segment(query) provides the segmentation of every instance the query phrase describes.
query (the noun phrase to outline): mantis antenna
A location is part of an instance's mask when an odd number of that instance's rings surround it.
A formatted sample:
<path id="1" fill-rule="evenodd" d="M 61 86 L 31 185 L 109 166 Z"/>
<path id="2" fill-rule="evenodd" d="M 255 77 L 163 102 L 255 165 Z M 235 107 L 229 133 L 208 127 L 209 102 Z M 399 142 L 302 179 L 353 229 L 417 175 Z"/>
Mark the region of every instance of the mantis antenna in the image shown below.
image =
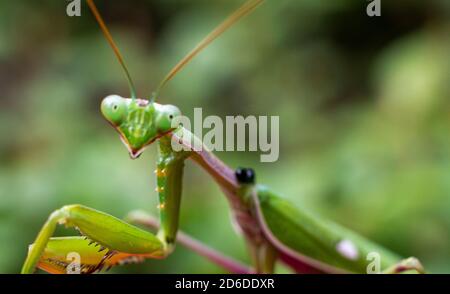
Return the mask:
<path id="1" fill-rule="evenodd" d="M 119 49 L 115 43 L 109 31 L 95 5 L 93 1 L 94 0 L 86 0 L 88 5 L 100 27 L 102 31 L 108 42 L 112 48 L 116 56 L 126 75 L 131 95 L 131 98 L 135 99 L 136 97 L 136 93 L 133 81 L 122 56 Z"/>
<path id="2" fill-rule="evenodd" d="M 180 62 L 176 64 L 160 83 L 157 89 L 153 94 L 152 101 L 156 99 L 156 98 L 167 83 L 169 81 L 179 72 L 200 52 L 204 49 L 212 42 L 242 18 L 250 13 L 261 4 L 265 0 L 249 0 L 245 3 L 220 24 L 192 49 Z"/>

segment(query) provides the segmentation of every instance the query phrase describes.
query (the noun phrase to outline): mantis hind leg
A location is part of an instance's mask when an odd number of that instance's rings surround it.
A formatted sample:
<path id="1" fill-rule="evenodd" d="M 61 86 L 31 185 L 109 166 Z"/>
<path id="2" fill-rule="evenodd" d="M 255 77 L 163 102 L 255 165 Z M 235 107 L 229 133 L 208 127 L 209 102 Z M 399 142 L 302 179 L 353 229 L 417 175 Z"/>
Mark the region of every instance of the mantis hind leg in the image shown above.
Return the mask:
<path id="1" fill-rule="evenodd" d="M 136 258 L 163 258 L 171 252 L 171 247 L 165 242 L 165 238 L 159 238 L 151 233 L 134 226 L 105 213 L 80 205 L 69 205 L 57 210 L 51 214 L 39 233 L 34 244 L 30 245 L 28 255 L 22 269 L 21 273 L 32 273 L 39 264 L 44 269 L 52 268 L 52 260 L 55 269 L 64 265 L 61 255 L 64 251 L 78 252 L 81 258 L 80 263 L 91 266 L 89 272 L 97 270 L 105 265 L 114 265 L 123 259 Z M 74 227 L 88 239 L 73 237 L 66 239 L 51 238 L 58 224 L 63 224 L 69 227 Z M 88 245 L 94 243 L 94 248 Z"/>
<path id="2" fill-rule="evenodd" d="M 253 272 L 251 268 L 232 258 L 208 246 L 196 239 L 179 230 L 176 236 L 176 241 L 180 244 L 201 256 L 202 256 L 214 263 L 234 274 L 247 274 Z M 160 227 L 158 220 L 151 215 L 143 211 L 139 210 L 130 212 L 126 218 L 127 221 L 134 224 L 138 224 L 154 230 L 159 229 Z"/>

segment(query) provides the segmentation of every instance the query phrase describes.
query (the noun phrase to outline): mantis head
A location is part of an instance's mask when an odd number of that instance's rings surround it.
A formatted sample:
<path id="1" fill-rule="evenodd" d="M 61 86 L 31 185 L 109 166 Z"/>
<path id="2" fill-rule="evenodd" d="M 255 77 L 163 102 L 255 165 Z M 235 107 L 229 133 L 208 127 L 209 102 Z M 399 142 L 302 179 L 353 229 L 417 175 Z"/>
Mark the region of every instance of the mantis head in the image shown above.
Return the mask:
<path id="1" fill-rule="evenodd" d="M 180 111 L 176 106 L 170 105 L 162 105 L 157 103 L 142 99 L 124 98 L 117 95 L 110 95 L 103 99 L 101 106 L 101 111 L 103 115 L 112 126 L 119 132 L 121 140 L 127 148 L 132 158 L 136 158 L 142 153 L 145 148 L 159 138 L 173 131 L 177 126 L 172 123 L 175 118 L 181 115 Z"/>

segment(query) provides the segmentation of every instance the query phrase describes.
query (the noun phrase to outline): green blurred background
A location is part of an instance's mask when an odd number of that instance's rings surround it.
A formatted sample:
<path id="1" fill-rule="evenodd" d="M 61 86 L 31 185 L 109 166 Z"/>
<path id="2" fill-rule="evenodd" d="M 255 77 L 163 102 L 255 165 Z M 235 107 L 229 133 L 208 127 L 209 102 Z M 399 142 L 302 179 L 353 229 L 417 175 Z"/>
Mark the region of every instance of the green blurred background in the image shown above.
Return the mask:
<path id="1" fill-rule="evenodd" d="M 349 227 L 406 256 L 418 256 L 432 272 L 450 272 L 450 2 L 445 0 L 423 1 L 382 1 L 382 17 L 366 16 L 366 1 L 270 0 L 206 50 L 168 85 L 160 102 L 177 104 L 185 114 L 191 115 L 194 107 L 203 107 L 203 115 L 280 115 L 280 157 L 276 163 L 259 163 L 259 153 L 221 152 L 215 153 L 232 167 L 251 166 L 257 170 L 258 181 L 268 185 L 303 209 L 314 211 Z M 127 83 L 113 54 L 84 2 L 81 17 L 68 17 L 65 13 L 68 2 L 51 0 L 29 1 L 0 1 L 0 273 L 18 273 L 28 247 L 51 211 L 65 204 L 80 203 L 122 217 L 130 210 L 141 208 L 156 214 L 157 201 L 154 189 L 155 146 L 151 146 L 139 160 L 131 160 L 116 133 L 101 116 L 98 103 L 108 94 L 128 95 Z M 101 1 L 97 3 L 125 56 L 141 97 L 148 97 L 166 72 L 208 32 L 243 1 L 227 0 L 170 0 Z M 228 204 L 216 185 L 200 168 L 189 162 L 185 170 L 181 222 L 182 229 L 226 253 L 248 262 L 244 243 L 230 225 Z M 223 270 L 179 246 L 175 253 L 166 260 L 117 268 L 114 272 L 141 273 L 215 273 Z M 76 233 L 60 229 L 58 235 Z"/>

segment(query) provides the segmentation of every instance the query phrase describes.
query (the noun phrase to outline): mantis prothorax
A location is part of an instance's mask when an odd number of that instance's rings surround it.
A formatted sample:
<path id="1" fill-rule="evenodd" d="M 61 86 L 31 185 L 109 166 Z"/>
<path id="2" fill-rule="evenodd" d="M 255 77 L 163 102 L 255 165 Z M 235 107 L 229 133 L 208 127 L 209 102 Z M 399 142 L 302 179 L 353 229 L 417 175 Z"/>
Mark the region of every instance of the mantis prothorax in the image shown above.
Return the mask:
<path id="1" fill-rule="evenodd" d="M 77 252 L 81 258 L 81 273 L 90 273 L 124 263 L 138 261 L 148 258 L 164 258 L 173 251 L 177 240 L 186 246 L 235 273 L 272 273 L 277 260 L 282 261 L 298 273 L 366 273 L 369 262 L 366 257 L 371 253 L 379 254 L 380 272 L 395 273 L 409 271 L 424 272 L 421 265 L 416 258 L 403 259 L 386 249 L 334 223 L 318 218 L 298 209 L 266 188 L 255 184 L 255 175 L 252 169 L 239 168 L 233 171 L 205 148 L 200 151 L 191 147 L 191 141 L 186 139 L 195 136 L 180 125 L 174 127 L 171 121 L 182 114 L 176 106 L 155 103 L 161 90 L 193 57 L 244 16 L 252 12 L 264 0 L 249 0 L 215 29 L 176 65 L 163 80 L 150 100 L 137 99 L 132 81 L 121 54 L 92 0 L 86 0 L 124 70 L 131 90 L 131 99 L 113 95 L 104 98 L 101 104 L 101 113 L 119 133 L 132 158 L 137 158 L 148 145 L 157 141 L 159 154 L 155 172 L 159 199 L 160 217 L 159 223 L 144 212 L 131 212 L 127 220 L 153 229 L 160 228 L 156 235 L 105 213 L 80 205 L 67 205 L 53 212 L 39 233 L 34 243 L 30 245 L 28 254 L 21 273 L 33 273 L 37 267 L 51 273 L 65 273 L 68 265 L 67 256 L 70 252 Z M 233 216 L 248 245 L 254 267 L 247 267 L 199 243 L 185 234 L 177 233 L 182 187 L 182 177 L 184 161 L 191 158 L 207 171 L 218 184 L 229 201 Z M 76 228 L 83 235 L 75 237 L 52 237 L 58 224 Z M 178 152 L 172 149 L 173 140 L 188 147 Z"/>

